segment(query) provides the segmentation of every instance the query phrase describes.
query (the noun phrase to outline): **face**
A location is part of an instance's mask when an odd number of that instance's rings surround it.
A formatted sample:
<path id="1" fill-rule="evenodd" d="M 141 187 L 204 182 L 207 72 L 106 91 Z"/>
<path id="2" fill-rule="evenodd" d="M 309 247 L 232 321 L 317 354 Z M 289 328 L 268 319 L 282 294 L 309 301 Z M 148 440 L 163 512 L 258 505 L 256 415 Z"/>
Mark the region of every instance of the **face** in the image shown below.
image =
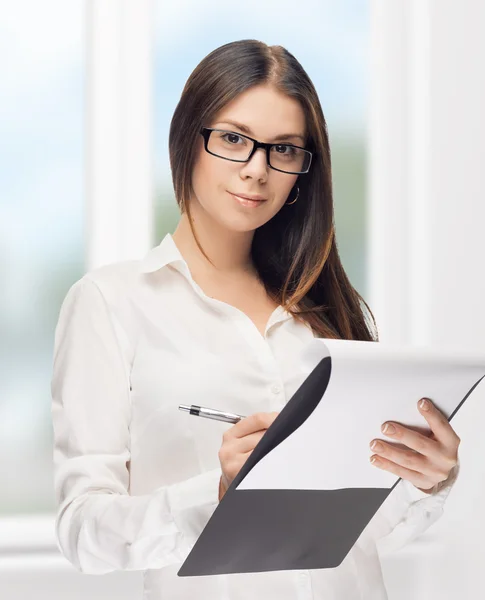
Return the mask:
<path id="1" fill-rule="evenodd" d="M 202 209 L 221 226 L 234 231 L 252 231 L 267 222 L 284 206 L 285 202 L 293 200 L 295 194 L 287 198 L 299 176 L 276 171 L 267 165 L 265 149 L 260 148 L 254 153 L 250 161 L 245 163 L 229 161 L 212 155 L 205 151 L 202 136 L 199 135 L 197 154 L 192 179 L 195 196 L 192 200 L 192 206 L 196 203 L 195 209 Z M 305 133 L 306 128 L 303 110 L 298 102 L 267 85 L 250 88 L 243 93 L 221 110 L 211 122 L 203 125 L 246 135 L 263 142 L 276 143 L 290 143 L 304 147 L 305 143 Z M 266 200 L 254 206 L 245 206 L 231 194 L 260 195 Z M 244 131 L 230 121 L 244 125 L 249 129 Z M 287 134 L 295 134 L 295 137 L 285 138 L 278 137 Z M 232 143 L 241 143 L 240 139 L 231 137 Z"/>

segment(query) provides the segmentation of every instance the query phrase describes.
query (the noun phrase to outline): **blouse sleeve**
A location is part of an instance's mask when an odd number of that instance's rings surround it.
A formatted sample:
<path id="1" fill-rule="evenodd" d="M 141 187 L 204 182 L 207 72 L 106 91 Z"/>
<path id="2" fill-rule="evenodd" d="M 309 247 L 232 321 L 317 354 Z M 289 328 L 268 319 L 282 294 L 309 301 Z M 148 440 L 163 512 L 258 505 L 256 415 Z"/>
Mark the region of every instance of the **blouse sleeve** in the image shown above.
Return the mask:
<path id="1" fill-rule="evenodd" d="M 129 494 L 130 431 L 131 401 L 129 393 L 129 378 L 114 324 L 114 318 L 96 282 L 85 275 L 70 288 L 62 304 L 55 332 L 53 370 L 51 384 L 54 443 L 54 483 L 56 499 L 55 529 L 58 548 L 78 571 L 93 574 L 102 574 L 117 570 L 138 570 L 155 569 L 184 560 L 218 505 L 218 488 L 221 469 L 215 469 L 180 482 L 160 487 L 150 494 L 135 496 Z"/>
<path id="2" fill-rule="evenodd" d="M 399 549 L 418 538 L 422 534 L 442 516 L 446 500 L 458 477 L 460 469 L 459 457 L 457 464 L 451 471 L 446 480 L 434 486 L 430 493 L 423 492 L 406 480 L 401 480 L 383 503 L 376 514 L 380 520 L 378 524 L 381 528 L 381 534 L 376 541 L 380 555 L 383 556 Z"/>

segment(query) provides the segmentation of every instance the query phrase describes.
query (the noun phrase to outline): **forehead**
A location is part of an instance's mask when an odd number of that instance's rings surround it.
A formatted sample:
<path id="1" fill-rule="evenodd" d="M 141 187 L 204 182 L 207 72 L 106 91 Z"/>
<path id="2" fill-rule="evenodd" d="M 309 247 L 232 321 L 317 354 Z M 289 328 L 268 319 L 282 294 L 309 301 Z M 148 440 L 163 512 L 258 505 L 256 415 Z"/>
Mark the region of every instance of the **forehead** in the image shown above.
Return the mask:
<path id="1" fill-rule="evenodd" d="M 272 138 L 281 134 L 291 133 L 305 135 L 306 131 L 305 115 L 299 101 L 280 92 L 273 87 L 265 85 L 266 86 L 256 86 L 245 91 L 219 111 L 213 120 L 213 124 L 223 122 L 225 118 L 233 120 L 243 124 L 250 128 L 254 135 L 261 139 Z"/>

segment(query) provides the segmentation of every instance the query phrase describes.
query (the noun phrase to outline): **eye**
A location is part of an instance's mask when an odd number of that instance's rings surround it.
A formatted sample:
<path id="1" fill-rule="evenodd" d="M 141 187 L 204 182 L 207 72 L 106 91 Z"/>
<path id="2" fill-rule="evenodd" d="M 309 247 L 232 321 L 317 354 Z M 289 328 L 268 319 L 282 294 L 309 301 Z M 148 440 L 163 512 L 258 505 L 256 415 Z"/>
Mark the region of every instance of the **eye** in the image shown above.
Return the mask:
<path id="1" fill-rule="evenodd" d="M 273 146 L 273 148 L 278 154 L 282 154 L 293 155 L 296 153 L 296 148 L 290 145 L 289 145 L 278 144 Z"/>
<path id="2" fill-rule="evenodd" d="M 237 145 L 237 140 L 241 140 L 244 144 L 245 140 L 242 137 L 236 134 L 231 132 L 228 132 L 220 135 L 221 138 L 223 139 L 231 145 Z"/>

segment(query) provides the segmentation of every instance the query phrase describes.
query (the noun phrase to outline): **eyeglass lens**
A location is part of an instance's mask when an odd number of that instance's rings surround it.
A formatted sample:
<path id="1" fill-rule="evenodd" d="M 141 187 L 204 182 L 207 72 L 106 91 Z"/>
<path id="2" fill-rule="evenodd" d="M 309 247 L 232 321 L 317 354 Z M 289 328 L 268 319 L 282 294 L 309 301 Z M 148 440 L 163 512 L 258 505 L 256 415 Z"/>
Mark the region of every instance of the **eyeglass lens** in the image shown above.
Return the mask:
<path id="1" fill-rule="evenodd" d="M 255 143 L 245 137 L 228 131 L 213 130 L 209 138 L 208 147 L 209 151 L 223 158 L 240 161 L 247 161 Z M 310 163 L 311 153 L 293 146 L 282 143 L 273 145 L 270 150 L 270 165 L 283 171 L 294 172 L 303 172 L 307 170 Z"/>

